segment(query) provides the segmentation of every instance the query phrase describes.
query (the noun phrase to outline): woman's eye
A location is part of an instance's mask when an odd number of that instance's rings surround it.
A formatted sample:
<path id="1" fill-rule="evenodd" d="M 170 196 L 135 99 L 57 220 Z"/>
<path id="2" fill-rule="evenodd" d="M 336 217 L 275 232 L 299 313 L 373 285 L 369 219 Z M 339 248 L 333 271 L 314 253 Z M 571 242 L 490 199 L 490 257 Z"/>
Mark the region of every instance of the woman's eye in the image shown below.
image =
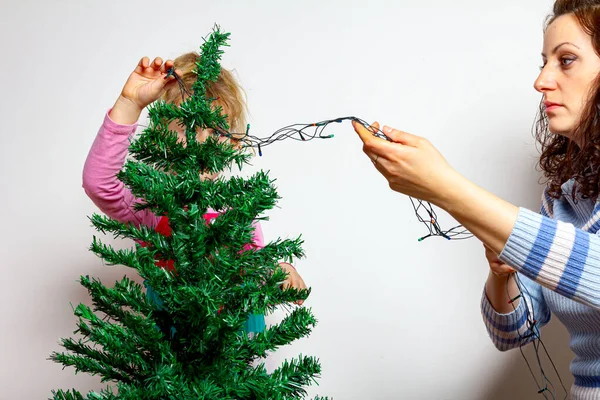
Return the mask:
<path id="1" fill-rule="evenodd" d="M 575 62 L 575 58 L 571 58 L 565 57 L 563 58 L 561 58 L 561 65 L 564 67 L 568 67 L 574 60 Z"/>

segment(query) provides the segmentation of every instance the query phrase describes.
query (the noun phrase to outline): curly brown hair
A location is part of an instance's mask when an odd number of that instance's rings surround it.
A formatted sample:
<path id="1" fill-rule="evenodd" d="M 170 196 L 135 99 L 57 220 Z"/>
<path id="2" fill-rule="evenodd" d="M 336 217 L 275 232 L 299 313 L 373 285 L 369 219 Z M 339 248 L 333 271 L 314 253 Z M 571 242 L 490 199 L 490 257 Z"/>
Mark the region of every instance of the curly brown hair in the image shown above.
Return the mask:
<path id="1" fill-rule="evenodd" d="M 562 192 L 561 185 L 573 177 L 576 183 L 571 194 L 575 198 L 576 191 L 583 198 L 597 198 L 600 190 L 600 75 L 593 84 L 579 122 L 573 131 L 571 137 L 576 137 L 581 146 L 565 136 L 551 133 L 548 128 L 548 122 L 543 101 L 541 102 L 535 127 L 535 137 L 541 145 L 541 156 L 538 164 L 547 179 L 547 194 L 554 198 L 561 198 Z M 600 56 L 600 0 L 557 0 L 554 4 L 553 11 L 546 21 L 545 29 L 555 20 L 562 15 L 572 14 L 586 33 L 590 35 L 596 53 Z"/>

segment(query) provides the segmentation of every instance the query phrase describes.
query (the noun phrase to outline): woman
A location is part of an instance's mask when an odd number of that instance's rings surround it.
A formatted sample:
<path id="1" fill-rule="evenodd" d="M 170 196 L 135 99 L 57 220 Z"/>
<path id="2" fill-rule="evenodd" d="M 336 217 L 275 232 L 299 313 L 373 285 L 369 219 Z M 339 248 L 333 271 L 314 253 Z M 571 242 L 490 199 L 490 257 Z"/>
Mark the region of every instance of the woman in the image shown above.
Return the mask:
<path id="1" fill-rule="evenodd" d="M 600 171 L 600 1 L 558 0 L 544 32 L 543 67 L 533 87 L 543 95 L 536 136 L 542 145 L 540 165 L 549 181 L 542 200 L 541 214 L 517 207 L 482 189 L 462 176 L 449 166 L 440 153 L 425 139 L 385 126 L 382 131 L 392 140 L 387 141 L 374 136 L 370 130 L 355 122 L 354 128 L 364 143 L 364 150 L 395 191 L 430 202 L 445 210 L 483 242 L 491 270 L 482 297 L 482 311 L 488 331 L 495 345 L 502 351 L 517 347 L 536 337 L 532 334 L 548 322 L 553 312 L 567 328 L 571 337 L 570 347 L 576 356 L 570 367 L 575 379 L 570 398 L 579 400 L 600 399 L 600 236 L 600 204 L 598 200 Z M 520 288 L 527 296 L 519 298 Z M 530 316 L 535 311 L 535 322 Z"/>

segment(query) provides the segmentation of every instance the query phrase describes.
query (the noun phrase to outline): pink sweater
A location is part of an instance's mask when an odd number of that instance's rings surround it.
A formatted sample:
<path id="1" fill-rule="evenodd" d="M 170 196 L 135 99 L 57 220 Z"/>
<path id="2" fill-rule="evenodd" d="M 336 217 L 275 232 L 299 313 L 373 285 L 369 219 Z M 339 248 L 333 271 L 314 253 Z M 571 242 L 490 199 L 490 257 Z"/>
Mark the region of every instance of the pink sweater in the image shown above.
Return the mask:
<path id="1" fill-rule="evenodd" d="M 124 223 L 132 223 L 136 225 L 143 225 L 154 228 L 158 226 L 162 219 L 148 210 L 136 212 L 133 207 L 135 203 L 139 201 L 123 183 L 116 178 L 117 173 L 121 170 L 125 162 L 131 138 L 137 129 L 137 124 L 127 125 L 121 125 L 111 120 L 107 112 L 86 160 L 83 171 L 83 187 L 86 193 L 98 208 L 109 217 Z M 264 247 L 264 241 L 261 227 L 258 222 L 254 222 L 255 228 L 253 242 L 254 247 Z M 212 217 L 213 213 L 205 215 L 206 219 Z"/>

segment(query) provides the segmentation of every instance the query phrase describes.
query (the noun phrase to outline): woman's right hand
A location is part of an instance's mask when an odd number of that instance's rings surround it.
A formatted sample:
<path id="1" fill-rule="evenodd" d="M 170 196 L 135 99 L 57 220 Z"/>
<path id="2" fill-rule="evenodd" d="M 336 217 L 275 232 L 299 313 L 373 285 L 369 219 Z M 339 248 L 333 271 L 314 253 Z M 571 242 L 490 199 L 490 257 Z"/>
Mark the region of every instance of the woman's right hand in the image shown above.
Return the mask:
<path id="1" fill-rule="evenodd" d="M 167 60 L 164 64 L 162 58 L 157 57 L 151 63 L 149 57 L 143 57 L 129 77 L 126 82 L 117 101 L 110 112 L 111 119 L 117 123 L 122 124 L 132 124 L 136 122 L 144 108 L 161 97 L 169 86 L 176 84 L 176 78 L 172 75 L 165 79 L 168 70 L 173 68 L 173 60 Z M 176 74 L 181 74 L 181 71 L 176 70 Z"/>
<path id="2" fill-rule="evenodd" d="M 490 269 L 493 274 L 498 277 L 505 277 L 510 274 L 516 271 L 506 264 L 501 262 L 498 257 L 487 245 L 483 244 L 485 251 L 485 255 L 487 260 L 489 264 Z"/>

